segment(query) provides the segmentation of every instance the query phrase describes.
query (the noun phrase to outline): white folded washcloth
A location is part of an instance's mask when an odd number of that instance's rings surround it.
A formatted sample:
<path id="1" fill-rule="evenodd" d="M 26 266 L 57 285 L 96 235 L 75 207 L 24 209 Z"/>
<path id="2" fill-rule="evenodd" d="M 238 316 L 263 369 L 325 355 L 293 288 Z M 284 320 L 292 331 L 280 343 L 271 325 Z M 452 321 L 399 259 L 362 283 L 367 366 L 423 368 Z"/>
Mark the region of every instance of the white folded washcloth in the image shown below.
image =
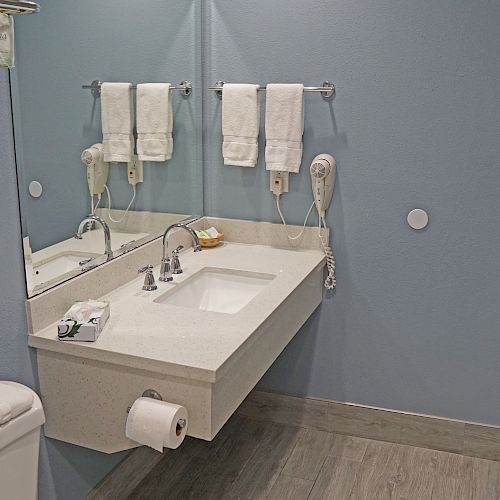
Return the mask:
<path id="1" fill-rule="evenodd" d="M 258 95 L 258 85 L 248 84 L 224 84 L 222 92 L 222 130 L 224 138 L 223 149 L 224 165 L 230 165 L 248 167 L 255 167 L 258 155 L 258 141 L 260 114 Z"/>
<path id="2" fill-rule="evenodd" d="M 266 91 L 266 107 L 265 122 L 266 144 L 265 157 L 267 170 L 294 172 L 299 172 L 302 159 L 303 147 L 302 139 L 304 128 L 304 116 L 303 93 L 304 88 L 302 84 L 268 84 Z"/>
<path id="3" fill-rule="evenodd" d="M 172 102 L 170 94 L 171 83 L 147 83 L 137 85 L 137 151 L 139 160 L 146 161 L 165 161 L 171 159 L 173 150 L 173 140 L 172 136 L 173 122 Z"/>
<path id="4" fill-rule="evenodd" d="M 133 117 L 131 93 L 131 83 L 110 83 L 104 82 L 101 87 L 101 115 L 103 139 L 103 143 L 104 161 L 111 162 L 130 162 L 134 149 L 133 126 Z"/>

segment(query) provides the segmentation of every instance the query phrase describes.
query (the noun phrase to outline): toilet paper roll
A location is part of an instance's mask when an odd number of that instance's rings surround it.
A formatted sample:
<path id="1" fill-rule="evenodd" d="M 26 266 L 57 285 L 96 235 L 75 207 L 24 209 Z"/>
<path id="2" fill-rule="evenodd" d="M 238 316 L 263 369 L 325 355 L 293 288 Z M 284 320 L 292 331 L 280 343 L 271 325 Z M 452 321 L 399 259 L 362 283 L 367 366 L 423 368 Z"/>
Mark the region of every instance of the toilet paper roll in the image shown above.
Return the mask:
<path id="1" fill-rule="evenodd" d="M 126 436 L 130 439 L 139 443 L 150 447 L 162 453 L 164 447 L 174 449 L 178 448 L 183 441 L 186 434 L 188 423 L 188 414 L 185 407 L 170 403 L 146 397 L 140 397 L 133 403 L 128 416 L 126 424 Z"/>

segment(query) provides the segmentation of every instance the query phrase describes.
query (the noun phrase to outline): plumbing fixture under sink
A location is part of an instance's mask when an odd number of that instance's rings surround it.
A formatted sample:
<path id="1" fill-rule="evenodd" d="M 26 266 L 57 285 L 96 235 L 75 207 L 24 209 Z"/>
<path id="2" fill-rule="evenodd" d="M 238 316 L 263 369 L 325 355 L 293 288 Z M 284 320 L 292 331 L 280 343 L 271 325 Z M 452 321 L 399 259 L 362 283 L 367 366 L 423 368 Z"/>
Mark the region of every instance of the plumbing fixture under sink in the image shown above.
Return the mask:
<path id="1" fill-rule="evenodd" d="M 204 268 L 153 301 L 157 303 L 180 306 L 187 308 L 230 314 L 237 313 L 264 289 L 268 286 L 276 275 L 219 268 Z"/>

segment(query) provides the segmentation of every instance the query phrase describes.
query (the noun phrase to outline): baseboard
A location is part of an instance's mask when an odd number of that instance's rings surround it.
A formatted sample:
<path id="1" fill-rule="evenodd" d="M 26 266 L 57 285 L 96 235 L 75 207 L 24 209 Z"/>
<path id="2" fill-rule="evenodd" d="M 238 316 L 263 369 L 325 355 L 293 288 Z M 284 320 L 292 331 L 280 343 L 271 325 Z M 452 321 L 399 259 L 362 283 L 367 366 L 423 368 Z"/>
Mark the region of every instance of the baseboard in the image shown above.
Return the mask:
<path id="1" fill-rule="evenodd" d="M 282 423 L 295 426 L 323 430 L 336 433 L 433 449 L 493 460 L 500 461 L 500 427 L 385 409 L 371 407 L 353 404 L 284 395 L 253 390 L 239 408 L 238 413 L 247 417 Z"/>
<path id="2" fill-rule="evenodd" d="M 131 451 L 126 458 L 114 467 L 87 495 L 86 500 L 122 500 L 128 497 L 143 479 L 165 455 L 145 446 L 142 446 Z"/>

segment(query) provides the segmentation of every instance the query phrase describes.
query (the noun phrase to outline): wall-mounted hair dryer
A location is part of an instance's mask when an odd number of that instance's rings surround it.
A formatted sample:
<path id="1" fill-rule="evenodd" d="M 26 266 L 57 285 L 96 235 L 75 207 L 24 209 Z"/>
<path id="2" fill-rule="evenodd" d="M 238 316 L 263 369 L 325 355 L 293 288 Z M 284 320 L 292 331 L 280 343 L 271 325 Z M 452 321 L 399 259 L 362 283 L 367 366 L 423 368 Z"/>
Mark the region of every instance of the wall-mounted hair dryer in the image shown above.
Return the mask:
<path id="1" fill-rule="evenodd" d="M 81 161 L 87 168 L 87 179 L 90 195 L 98 195 L 103 193 L 107 182 L 109 171 L 109 163 L 104 161 L 103 150 L 103 146 L 100 142 L 84 150 L 81 155 Z"/>
<path id="2" fill-rule="evenodd" d="M 333 252 L 324 233 L 321 232 L 321 227 L 327 229 L 326 219 L 325 215 L 331 201 L 335 184 L 336 170 L 336 161 L 330 154 L 319 154 L 314 158 L 310 168 L 313 195 L 315 204 L 319 215 L 319 235 L 320 241 L 325 253 L 328 274 L 324 284 L 325 288 L 333 290 L 336 286 L 336 266 Z"/>
<path id="3" fill-rule="evenodd" d="M 317 210 L 321 218 L 324 218 L 325 213 L 329 206 L 332 198 L 335 183 L 336 171 L 336 161 L 330 154 L 320 154 L 314 158 L 310 168 L 313 196 Z"/>
<path id="4" fill-rule="evenodd" d="M 310 169 L 313 197 L 314 200 L 310 207 L 305 219 L 302 229 L 297 235 L 292 236 L 288 233 L 286 221 L 280 207 L 280 197 L 283 192 L 288 192 L 288 172 L 271 172 L 271 190 L 274 194 L 276 198 L 276 206 L 282 222 L 285 227 L 285 231 L 289 240 L 296 240 L 302 237 L 306 228 L 306 225 L 313 207 L 316 206 L 318 214 L 318 236 L 326 257 L 326 262 L 328 274 L 324 283 L 325 288 L 333 290 L 336 286 L 336 265 L 332 249 L 329 244 L 326 234 L 327 227 L 326 218 L 326 211 L 331 203 L 335 183 L 336 171 L 336 162 L 332 155 L 326 154 L 319 154 L 313 159 Z"/>

